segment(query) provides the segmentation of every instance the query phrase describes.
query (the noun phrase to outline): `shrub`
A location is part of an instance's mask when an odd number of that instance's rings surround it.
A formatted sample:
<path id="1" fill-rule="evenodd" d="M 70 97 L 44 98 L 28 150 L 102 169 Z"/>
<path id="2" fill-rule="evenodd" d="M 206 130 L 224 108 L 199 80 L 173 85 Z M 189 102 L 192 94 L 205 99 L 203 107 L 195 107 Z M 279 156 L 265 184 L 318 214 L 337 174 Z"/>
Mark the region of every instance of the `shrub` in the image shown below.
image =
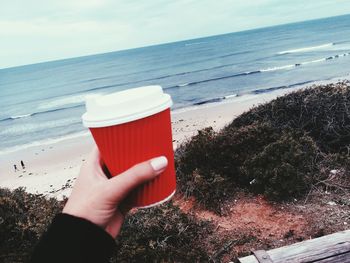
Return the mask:
<path id="1" fill-rule="evenodd" d="M 121 233 L 117 240 L 116 252 L 112 262 L 208 262 L 208 253 L 204 247 L 203 242 L 212 231 L 213 227 L 210 223 L 203 221 L 197 221 L 192 216 L 185 214 L 177 207 L 171 203 L 146 210 L 140 210 L 133 214 L 127 217 L 122 229 Z"/>
<path id="2" fill-rule="evenodd" d="M 240 127 L 248 125 L 258 121 L 263 123 L 270 122 L 272 126 L 278 129 L 284 129 L 289 128 L 295 130 L 301 130 L 307 133 L 317 144 L 322 151 L 326 153 L 336 153 L 340 152 L 349 153 L 350 137 L 350 81 L 345 81 L 333 84 L 314 86 L 310 88 L 297 91 L 278 98 L 270 102 L 254 108 L 235 119 L 228 127 Z"/>
<path id="3" fill-rule="evenodd" d="M 13 191 L 0 188 L 0 256 L 0 262 L 27 262 L 34 244 L 36 243 L 43 232 L 51 221 L 55 214 L 61 211 L 63 204 L 55 199 L 47 199 L 40 195 L 27 194 L 22 187 Z"/>
<path id="4" fill-rule="evenodd" d="M 323 85 L 293 92 L 252 109 L 239 116 L 219 132 L 215 132 L 210 128 L 199 131 L 199 134 L 181 146 L 176 153 L 176 163 L 179 188 L 185 194 L 194 196 L 208 208 L 218 212 L 222 204 L 233 196 L 235 187 L 244 188 L 255 192 L 264 193 L 267 197 L 275 199 L 285 199 L 302 195 L 311 188 L 317 180 L 324 179 L 325 173 L 319 171 L 324 170 L 324 157 L 333 154 L 338 155 L 337 160 L 344 160 L 349 164 L 346 156 L 350 155 L 350 84 L 346 81 L 335 84 Z"/>
<path id="5" fill-rule="evenodd" d="M 213 226 L 208 222 L 195 220 L 192 216 L 182 213 L 179 208 L 171 203 L 150 209 L 140 210 L 133 214 L 127 217 L 120 235 L 117 239 L 116 249 L 111 262 L 165 262 L 169 261 L 192 262 L 207 261 L 208 257 L 208 253 L 204 248 L 203 241 L 212 232 Z M 46 199 L 41 195 L 37 195 L 26 193 L 23 188 L 12 191 L 0 188 L 0 262 L 8 263 L 28 261 L 32 250 L 43 232 L 47 229 L 48 225 L 56 214 L 62 211 L 63 206 L 63 202 L 59 202 L 55 199 Z"/>
<path id="6" fill-rule="evenodd" d="M 244 162 L 253 155 L 263 150 L 265 146 L 277 139 L 278 133 L 273 129 L 269 123 L 253 123 L 253 124 L 238 128 L 231 127 L 223 130 L 219 133 L 215 133 L 212 128 L 207 128 L 201 131 L 189 141 L 178 149 L 176 156 L 176 164 L 179 189 L 187 196 L 192 195 L 196 197 L 198 201 L 208 208 L 217 212 L 221 212 L 221 204 L 231 196 L 236 186 L 248 186 L 253 177 L 243 176 L 240 169 Z"/>
<path id="7" fill-rule="evenodd" d="M 211 170 L 213 164 L 212 155 L 213 144 L 212 141 L 216 135 L 212 127 L 209 127 L 202 130 L 199 130 L 197 135 L 193 137 L 183 145 L 180 146 L 175 153 L 175 160 L 177 163 L 176 167 L 179 181 L 181 187 L 187 179 L 182 177 L 184 175 L 191 174 L 194 170 L 198 168 L 202 170 Z"/>
<path id="8" fill-rule="evenodd" d="M 213 163 L 215 163 L 215 171 L 222 176 L 229 178 L 229 180 L 240 186 L 248 186 L 252 178 L 244 176 L 240 171 L 240 167 L 249 159 L 254 155 L 262 151 L 269 144 L 276 141 L 280 135 L 278 130 L 273 128 L 269 122 L 262 123 L 256 122 L 242 127 L 228 127 L 219 132 L 217 136 L 213 141 L 216 149 L 212 149 L 213 156 L 212 154 Z"/>
<path id="9" fill-rule="evenodd" d="M 251 180 L 252 187 L 256 192 L 265 194 L 269 198 L 280 200 L 286 199 L 304 194 L 310 187 L 314 180 L 314 175 L 317 171 L 316 160 L 321 158 L 318 148 L 312 139 L 308 136 L 292 133 L 284 133 L 277 141 L 270 144 L 264 148 L 264 150 L 248 159 L 241 168 L 243 176 L 250 178 L 255 178 Z"/>

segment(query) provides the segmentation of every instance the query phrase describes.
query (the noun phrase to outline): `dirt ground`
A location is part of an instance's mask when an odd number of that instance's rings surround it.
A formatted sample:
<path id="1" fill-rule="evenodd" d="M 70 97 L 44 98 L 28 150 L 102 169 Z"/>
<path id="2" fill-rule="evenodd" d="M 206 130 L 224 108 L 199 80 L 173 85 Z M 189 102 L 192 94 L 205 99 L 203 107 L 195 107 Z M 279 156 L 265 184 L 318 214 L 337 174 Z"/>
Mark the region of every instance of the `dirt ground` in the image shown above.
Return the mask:
<path id="1" fill-rule="evenodd" d="M 348 229 L 350 224 L 350 194 L 343 192 L 335 192 L 331 193 L 323 190 L 315 189 L 305 198 L 282 203 L 269 202 L 261 196 L 255 196 L 244 192 L 240 192 L 235 195 L 235 199 L 227 203 L 224 215 L 220 216 L 210 211 L 204 209 L 192 198 L 185 198 L 180 195 L 175 196 L 174 204 L 180 207 L 183 212 L 194 215 L 197 219 L 208 220 L 214 224 L 215 230 L 212 236 L 209 236 L 207 240 L 203 240 L 211 256 L 212 262 L 237 262 L 238 257 L 249 255 L 252 250 L 264 249 L 266 250 L 291 244 L 305 240 Z"/>

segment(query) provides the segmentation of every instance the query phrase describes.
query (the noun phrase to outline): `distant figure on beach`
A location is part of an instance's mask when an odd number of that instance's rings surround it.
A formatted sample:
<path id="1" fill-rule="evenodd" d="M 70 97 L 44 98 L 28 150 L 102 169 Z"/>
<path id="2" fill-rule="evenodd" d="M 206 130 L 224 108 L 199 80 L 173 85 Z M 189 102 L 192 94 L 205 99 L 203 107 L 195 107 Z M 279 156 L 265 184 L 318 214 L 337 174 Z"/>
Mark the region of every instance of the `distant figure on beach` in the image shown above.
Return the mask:
<path id="1" fill-rule="evenodd" d="M 18 169 L 16 164 L 14 164 L 14 170 L 15 172 L 20 170 Z"/>
<path id="2" fill-rule="evenodd" d="M 21 164 L 23 171 L 25 168 L 25 166 L 23 160 L 21 160 Z"/>

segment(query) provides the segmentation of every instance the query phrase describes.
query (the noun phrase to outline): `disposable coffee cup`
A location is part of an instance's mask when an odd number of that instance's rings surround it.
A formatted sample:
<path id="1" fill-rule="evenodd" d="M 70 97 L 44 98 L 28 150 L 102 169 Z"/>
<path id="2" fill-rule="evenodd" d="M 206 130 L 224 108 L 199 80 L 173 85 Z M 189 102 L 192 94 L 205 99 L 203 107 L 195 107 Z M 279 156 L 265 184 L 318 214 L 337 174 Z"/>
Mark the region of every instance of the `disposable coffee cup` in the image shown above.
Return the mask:
<path id="1" fill-rule="evenodd" d="M 174 163 L 174 155 L 172 141 L 172 135 L 170 109 L 172 102 L 170 95 L 164 93 L 160 86 L 146 86 L 95 97 L 91 97 L 86 100 L 86 111 L 82 117 L 84 126 L 88 127 L 99 149 L 102 159 L 112 176 L 117 176 L 131 167 L 136 164 L 159 156 L 166 156 L 168 163 L 167 169 L 153 180 L 139 187 L 128 196 L 128 201 L 135 207 L 151 207 L 162 203 L 168 200 L 174 195 L 176 188 L 176 181 Z"/>

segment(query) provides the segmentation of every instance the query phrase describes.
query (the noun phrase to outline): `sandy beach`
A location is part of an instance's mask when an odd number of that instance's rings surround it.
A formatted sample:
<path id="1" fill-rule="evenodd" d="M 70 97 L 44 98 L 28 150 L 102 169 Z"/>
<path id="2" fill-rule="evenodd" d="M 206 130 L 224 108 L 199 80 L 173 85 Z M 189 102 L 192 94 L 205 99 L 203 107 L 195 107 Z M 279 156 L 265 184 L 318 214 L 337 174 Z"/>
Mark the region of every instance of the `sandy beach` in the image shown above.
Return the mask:
<path id="1" fill-rule="evenodd" d="M 25 187 L 27 192 L 45 195 L 49 197 L 54 197 L 61 199 L 65 196 L 69 196 L 73 184 L 79 172 L 80 167 L 85 160 L 94 143 L 92 137 L 88 134 L 71 138 L 54 143 L 35 146 L 21 150 L 0 155 L 0 187 L 14 189 L 20 187 Z M 190 108 L 182 109 L 172 112 L 173 144 L 175 149 L 181 143 L 195 135 L 199 129 L 211 126 L 216 130 L 220 130 L 222 128 L 240 114 L 259 104 L 267 102 L 292 90 L 286 89 L 263 94 L 238 97 L 221 103 L 213 103 Z M 25 171 L 19 166 L 22 159 L 25 165 Z M 14 164 L 17 164 L 19 171 L 14 171 Z"/>

